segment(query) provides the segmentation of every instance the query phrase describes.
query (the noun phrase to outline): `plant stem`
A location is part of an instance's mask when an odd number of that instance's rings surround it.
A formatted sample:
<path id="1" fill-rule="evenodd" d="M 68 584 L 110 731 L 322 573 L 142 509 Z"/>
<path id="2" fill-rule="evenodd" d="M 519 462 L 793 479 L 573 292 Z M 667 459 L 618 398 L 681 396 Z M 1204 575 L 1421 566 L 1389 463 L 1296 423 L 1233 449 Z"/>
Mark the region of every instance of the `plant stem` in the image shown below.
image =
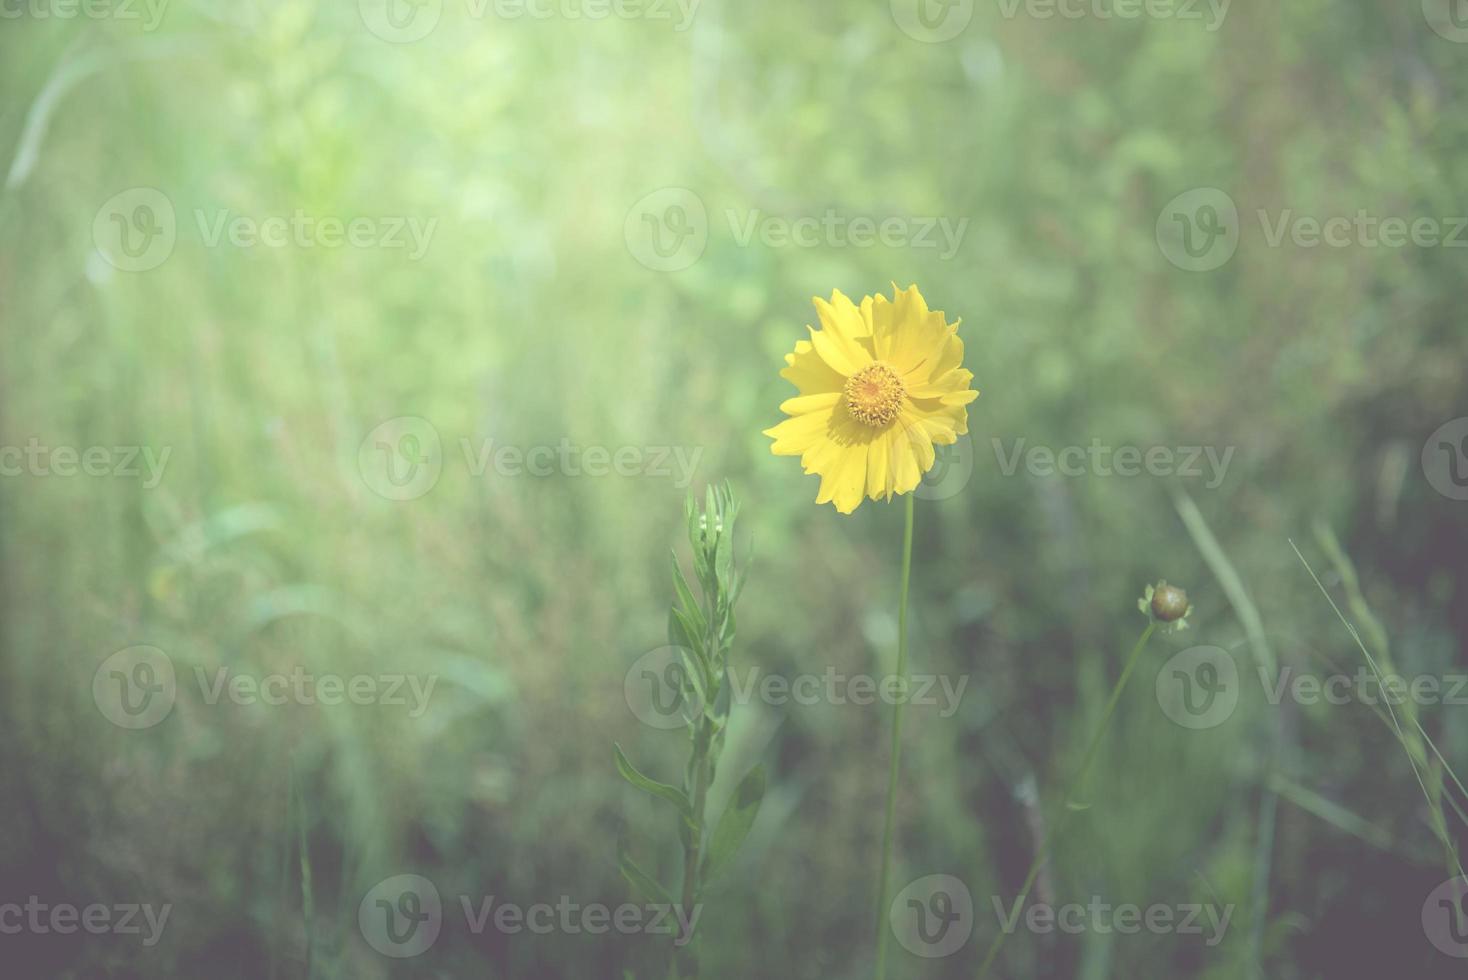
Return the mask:
<path id="1" fill-rule="evenodd" d="M 705 756 L 695 759 L 693 791 L 691 797 L 693 808 L 693 824 L 685 854 L 681 902 L 685 915 L 691 915 L 696 893 L 703 829 L 703 820 L 708 784 L 708 763 Z M 700 745 L 706 737 L 701 734 Z"/>
<path id="2" fill-rule="evenodd" d="M 914 518 L 914 493 L 906 495 L 904 538 L 900 585 L 897 664 L 896 669 L 900 694 L 894 705 L 893 714 L 889 777 L 886 799 L 876 918 L 877 945 L 875 974 L 876 980 L 884 980 L 888 929 L 887 901 L 892 841 L 894 833 L 896 790 L 899 775 L 903 711 L 907 698 L 907 616 Z"/>
<path id="3" fill-rule="evenodd" d="M 1048 858 L 1051 842 L 1059 837 L 1071 813 L 1070 802 L 1082 787 L 1123 692 L 1140 658 L 1142 652 L 1156 627 L 1156 622 L 1149 622 L 1130 654 L 1109 698 L 1098 726 L 1082 759 L 1081 764 L 1057 805 L 1062 808 L 1060 814 L 1044 824 L 1054 828 L 1047 838 L 1041 841 L 1015 903 L 1015 908 L 1021 908 Z M 994 938 L 978 971 L 979 980 L 985 979 L 1008 934 L 1001 930 Z"/>

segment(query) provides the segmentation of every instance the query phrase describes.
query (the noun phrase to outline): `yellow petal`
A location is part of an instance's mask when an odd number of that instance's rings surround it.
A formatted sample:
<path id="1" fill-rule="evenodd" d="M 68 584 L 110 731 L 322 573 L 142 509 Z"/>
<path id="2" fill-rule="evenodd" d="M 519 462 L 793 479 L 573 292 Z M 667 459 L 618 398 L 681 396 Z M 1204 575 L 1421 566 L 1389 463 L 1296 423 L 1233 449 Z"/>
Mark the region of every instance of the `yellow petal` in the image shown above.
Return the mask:
<path id="1" fill-rule="evenodd" d="M 927 380 L 915 383 L 910 382 L 906 384 L 907 393 L 914 398 L 940 398 L 950 404 L 966 404 L 978 395 L 969 386 L 973 377 L 972 373 L 964 369 L 957 369 Z"/>
<path id="2" fill-rule="evenodd" d="M 918 425 L 933 443 L 939 445 L 952 445 L 956 440 L 957 435 L 967 433 L 967 410 L 961 405 L 947 405 L 936 399 L 910 400 L 904 415 L 912 424 Z"/>
<path id="3" fill-rule="evenodd" d="M 829 414 L 841 399 L 843 394 L 839 391 L 831 391 L 822 393 L 803 395 L 788 399 L 780 405 L 780 410 L 788 415 L 802 415 L 813 412 L 823 411 Z"/>
<path id="4" fill-rule="evenodd" d="M 845 377 L 833 369 L 815 351 L 810 341 L 802 340 L 796 343 L 794 351 L 785 355 L 787 366 L 779 374 L 794 385 L 802 395 L 814 394 L 841 390 L 845 382 Z"/>
<path id="5" fill-rule="evenodd" d="M 890 499 L 892 492 L 892 472 L 889 464 L 890 456 L 890 438 L 883 436 L 872 441 L 868 449 L 867 466 L 867 491 L 870 499 L 875 500 L 881 498 Z"/>
<path id="6" fill-rule="evenodd" d="M 910 407 L 905 407 L 893 429 L 898 438 L 894 440 L 894 457 L 902 461 L 899 470 L 899 479 L 893 488 L 897 494 L 908 492 L 916 487 L 922 476 L 933 466 L 936 456 L 932 439 L 922 421 L 922 417 Z"/>
<path id="7" fill-rule="evenodd" d="M 842 335 L 852 340 L 872 335 L 871 320 L 844 294 L 839 290 L 833 290 L 831 300 L 826 302 L 819 297 L 813 297 L 813 301 L 823 328 Z M 864 298 L 863 307 L 868 302 Z"/>
<path id="8" fill-rule="evenodd" d="M 851 514 L 863 499 L 867 469 L 868 444 L 857 444 L 844 448 L 837 458 L 835 466 L 823 475 L 820 489 L 816 503 L 832 502 L 840 513 Z"/>
<path id="9" fill-rule="evenodd" d="M 771 450 L 774 455 L 802 455 L 827 439 L 830 422 L 830 413 L 812 412 L 790 418 L 764 431 L 763 434 L 773 439 Z"/>
<path id="10" fill-rule="evenodd" d="M 857 341 L 845 338 L 834 332 L 810 328 L 810 339 L 816 352 L 827 365 L 840 374 L 847 377 L 855 373 L 870 362 L 871 358 Z"/>

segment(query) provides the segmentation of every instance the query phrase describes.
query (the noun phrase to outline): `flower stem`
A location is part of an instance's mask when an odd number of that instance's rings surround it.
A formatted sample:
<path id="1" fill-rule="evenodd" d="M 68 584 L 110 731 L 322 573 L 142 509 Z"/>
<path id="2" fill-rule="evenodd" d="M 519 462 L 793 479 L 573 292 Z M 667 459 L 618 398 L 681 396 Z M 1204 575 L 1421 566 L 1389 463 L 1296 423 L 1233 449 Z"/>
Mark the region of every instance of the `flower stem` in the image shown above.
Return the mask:
<path id="1" fill-rule="evenodd" d="M 888 935 L 887 906 L 892 841 L 894 833 L 896 792 L 900 768 L 900 755 L 903 712 L 907 697 L 907 618 L 914 518 L 914 493 L 906 495 L 905 524 L 900 586 L 897 663 L 896 667 L 900 696 L 894 701 L 889 776 L 886 800 L 876 919 L 877 942 L 875 976 L 879 980 L 885 977 L 886 952 Z"/>
<path id="2" fill-rule="evenodd" d="M 1059 837 L 1073 809 L 1069 805 L 1082 787 L 1123 692 L 1138 662 L 1141 654 L 1156 627 L 1156 622 L 1149 622 L 1130 654 L 1105 707 L 1099 724 L 1082 759 L 1081 764 L 1057 805 L 1062 808 L 1058 816 L 1043 825 L 1055 828 L 1041 841 L 1020 891 L 1014 907 L 1022 908 L 1049 855 L 1051 842 Z M 1008 934 L 1002 930 L 996 934 L 978 971 L 978 980 L 985 979 Z"/>

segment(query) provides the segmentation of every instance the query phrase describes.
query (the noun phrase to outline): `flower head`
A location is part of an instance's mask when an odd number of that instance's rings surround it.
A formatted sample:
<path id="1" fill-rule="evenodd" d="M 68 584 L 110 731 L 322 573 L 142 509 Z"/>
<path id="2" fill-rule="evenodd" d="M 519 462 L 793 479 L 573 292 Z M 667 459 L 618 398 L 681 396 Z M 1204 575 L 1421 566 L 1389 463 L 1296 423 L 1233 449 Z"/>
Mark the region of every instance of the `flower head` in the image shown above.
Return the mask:
<path id="1" fill-rule="evenodd" d="M 1138 604 L 1140 610 L 1155 622 L 1176 630 L 1183 630 L 1188 628 L 1187 619 L 1193 609 L 1185 591 L 1160 579 L 1156 586 L 1148 585 Z"/>
<path id="2" fill-rule="evenodd" d="M 840 513 L 852 513 L 864 498 L 885 499 L 914 490 L 936 459 L 934 445 L 950 445 L 967 432 L 967 404 L 979 396 L 969 385 L 974 375 L 962 367 L 963 343 L 941 311 L 930 311 L 916 285 L 900 291 L 894 284 L 894 299 L 866 296 L 859 306 L 836 290 L 829 302 L 814 298 L 821 329 L 810 328 L 810 339 L 797 342 L 781 373 L 800 393 L 779 406 L 790 417 L 763 433 L 772 438 L 774 455 L 800 455 L 804 471 L 822 477 L 816 503 L 833 503 Z"/>

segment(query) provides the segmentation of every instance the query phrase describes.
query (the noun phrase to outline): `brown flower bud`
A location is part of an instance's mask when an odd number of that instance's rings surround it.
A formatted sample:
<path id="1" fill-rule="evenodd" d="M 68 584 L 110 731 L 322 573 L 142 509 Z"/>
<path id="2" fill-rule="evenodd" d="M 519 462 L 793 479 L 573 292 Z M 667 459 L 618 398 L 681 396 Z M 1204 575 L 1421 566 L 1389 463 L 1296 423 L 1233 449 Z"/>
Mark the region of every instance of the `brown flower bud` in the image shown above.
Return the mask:
<path id="1" fill-rule="evenodd" d="M 1186 593 L 1183 589 L 1170 585 L 1163 581 L 1158 584 L 1151 598 L 1150 608 L 1153 616 L 1160 622 L 1169 623 L 1179 620 L 1186 614 L 1189 608 L 1189 601 Z"/>

